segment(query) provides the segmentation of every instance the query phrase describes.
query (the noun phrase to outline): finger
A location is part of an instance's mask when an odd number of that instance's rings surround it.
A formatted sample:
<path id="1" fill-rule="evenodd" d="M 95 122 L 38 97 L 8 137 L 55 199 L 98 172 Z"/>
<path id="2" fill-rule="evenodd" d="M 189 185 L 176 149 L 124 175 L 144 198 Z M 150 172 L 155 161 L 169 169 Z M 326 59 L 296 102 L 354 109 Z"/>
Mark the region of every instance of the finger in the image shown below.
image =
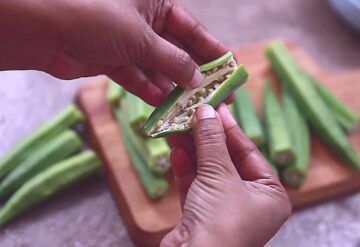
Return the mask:
<path id="1" fill-rule="evenodd" d="M 252 181 L 254 180 L 272 177 L 276 177 L 271 167 L 255 145 L 242 131 L 238 126 L 235 120 L 225 104 L 221 104 L 218 109 L 218 112 L 222 120 L 227 139 L 227 144 L 231 158 L 241 177 L 245 180 Z"/>
<path id="2" fill-rule="evenodd" d="M 166 76 L 163 74 L 151 71 L 147 71 L 146 73 L 145 71 L 146 76 L 161 89 L 162 92 L 167 96 L 175 87 L 174 83 Z"/>
<path id="3" fill-rule="evenodd" d="M 175 5 L 169 10 L 168 17 L 166 27 L 165 27 L 167 31 L 177 39 L 181 41 L 189 49 L 196 54 L 201 59 L 205 62 L 212 60 L 226 53 L 229 49 L 223 44 L 215 38 L 201 25 L 199 21 L 194 18 L 187 10 L 180 6 Z"/>
<path id="4" fill-rule="evenodd" d="M 177 84 L 185 88 L 195 88 L 200 86 L 203 77 L 197 65 L 192 59 L 188 53 L 183 50 L 172 44 L 168 41 L 159 36 L 153 31 L 148 32 L 152 32 L 151 37 L 152 35 L 151 42 L 149 42 L 146 54 L 138 62 L 142 67 L 149 68 L 166 75 Z"/>
<path id="5" fill-rule="evenodd" d="M 171 153 L 171 160 L 172 168 L 174 173 L 176 186 L 178 191 L 181 205 L 183 207 L 186 197 L 188 190 L 196 176 L 196 168 L 190 157 L 187 153 L 186 150 L 180 147 L 175 147 Z"/>
<path id="6" fill-rule="evenodd" d="M 224 103 L 228 104 L 232 104 L 236 99 L 236 95 L 234 92 L 232 93 L 227 97 L 225 98 Z"/>
<path id="7" fill-rule="evenodd" d="M 172 135 L 168 137 L 168 141 L 171 147 L 175 148 L 176 147 L 180 147 L 186 150 L 187 154 L 189 154 L 190 157 L 195 164 L 197 159 L 196 156 L 196 151 L 194 141 L 190 134 L 175 134 L 177 135 Z"/>
<path id="8" fill-rule="evenodd" d="M 233 165 L 228 152 L 226 145 L 225 135 L 221 120 L 217 115 L 214 109 L 208 105 L 203 105 L 197 109 L 193 122 L 194 135 L 197 158 L 198 174 L 201 175 L 201 174 L 218 179 L 217 176 L 227 176 L 237 174 L 236 170 Z"/>
<path id="9" fill-rule="evenodd" d="M 141 70 L 136 67 L 130 66 L 126 67 L 122 67 L 117 69 L 109 74 L 107 75 L 115 81 L 120 84 L 127 90 L 135 95 L 136 95 L 148 103 L 155 106 L 161 103 L 165 96 L 161 89 L 157 86 L 151 81 L 149 79 Z"/>

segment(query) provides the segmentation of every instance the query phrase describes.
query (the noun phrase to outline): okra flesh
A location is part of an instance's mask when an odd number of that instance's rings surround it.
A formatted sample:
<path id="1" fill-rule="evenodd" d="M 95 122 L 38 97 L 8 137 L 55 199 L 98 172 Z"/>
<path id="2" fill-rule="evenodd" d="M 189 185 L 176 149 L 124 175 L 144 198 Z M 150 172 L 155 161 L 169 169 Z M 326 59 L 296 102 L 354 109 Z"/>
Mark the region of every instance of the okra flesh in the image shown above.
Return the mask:
<path id="1" fill-rule="evenodd" d="M 82 153 L 60 162 L 52 166 L 30 179 L 17 190 L 10 198 L 0 210 L 0 226 L 2 226 L 8 222 L 29 209 L 51 197 L 58 192 L 91 175 L 95 174 L 101 170 L 101 163 L 96 154 L 92 151 L 86 151 Z"/>
<path id="2" fill-rule="evenodd" d="M 28 180 L 32 177 L 41 172 L 45 169 L 64 159 L 78 151 L 79 151 L 83 144 L 82 140 L 75 131 L 70 130 L 66 130 L 52 138 L 48 143 L 28 156 L 26 159 L 13 170 L 0 182 L 0 197 L 2 198 L 7 196 L 12 193 Z"/>
<path id="3" fill-rule="evenodd" d="M 29 155 L 39 149 L 48 142 L 48 140 L 52 138 L 62 131 L 66 129 L 84 121 L 85 117 L 83 113 L 79 110 L 77 106 L 71 104 L 56 115 L 50 120 L 46 123 L 28 135 L 20 141 L 9 151 L 0 159 L 0 179 L 4 177 L 7 173 L 13 169 L 18 165 Z"/>
<path id="4" fill-rule="evenodd" d="M 123 120 L 123 114 L 118 110 L 116 110 L 116 114 L 118 117 L 121 128 L 123 133 L 124 141 L 127 150 L 134 169 L 147 195 L 152 199 L 156 199 L 162 197 L 167 191 L 169 186 L 166 178 L 161 175 L 156 175 L 152 173 L 145 159 L 141 155 L 137 149 L 129 132 L 129 128 L 125 127 L 127 123 Z"/>
<path id="5" fill-rule="evenodd" d="M 284 111 L 286 118 L 287 123 L 289 127 L 293 144 L 296 156 L 296 160 L 290 163 L 284 168 L 283 173 L 283 178 L 286 184 L 294 187 L 298 187 L 302 184 L 306 177 L 308 172 L 309 163 L 310 155 L 310 133 L 306 122 L 299 109 L 286 86 L 285 86 L 283 90 L 283 105 Z"/>
<path id="6" fill-rule="evenodd" d="M 215 107 L 217 105 L 223 101 L 230 93 L 247 81 L 248 74 L 245 68 L 241 65 L 238 67 L 232 55 L 225 55 L 222 58 L 206 65 L 201 66 L 204 78 L 200 87 L 192 90 L 185 90 L 179 87 L 176 87 L 167 99 L 154 111 L 146 122 L 143 129 L 144 129 L 145 134 L 154 138 L 166 136 L 170 134 L 185 132 L 189 131 L 191 128 L 192 120 L 196 109 L 204 104 L 209 104 Z"/>
<path id="7" fill-rule="evenodd" d="M 241 86 L 236 92 L 237 97 L 234 103 L 234 111 L 240 126 L 244 132 L 257 146 L 261 146 L 265 142 L 265 138 L 264 134 L 259 117 L 258 117 L 255 106 L 247 89 Z"/>
<path id="8" fill-rule="evenodd" d="M 280 165 L 285 165 L 290 162 L 296 159 L 290 135 L 290 131 L 286 123 L 284 114 L 279 102 L 271 86 L 271 82 L 266 80 L 264 91 L 264 98 L 263 102 L 264 106 L 265 124 L 266 130 L 268 137 L 268 141 L 270 156 L 273 161 Z"/>
<path id="9" fill-rule="evenodd" d="M 360 161 L 356 152 L 347 138 L 345 134 L 324 101 L 320 96 L 312 82 L 304 75 L 292 56 L 283 43 L 279 41 L 276 41 L 269 45 L 266 51 L 266 54 L 275 72 L 279 75 L 283 82 L 287 84 L 291 92 L 299 106 L 304 113 L 308 121 L 326 143 L 333 147 L 335 151 L 358 170 L 360 170 Z"/>

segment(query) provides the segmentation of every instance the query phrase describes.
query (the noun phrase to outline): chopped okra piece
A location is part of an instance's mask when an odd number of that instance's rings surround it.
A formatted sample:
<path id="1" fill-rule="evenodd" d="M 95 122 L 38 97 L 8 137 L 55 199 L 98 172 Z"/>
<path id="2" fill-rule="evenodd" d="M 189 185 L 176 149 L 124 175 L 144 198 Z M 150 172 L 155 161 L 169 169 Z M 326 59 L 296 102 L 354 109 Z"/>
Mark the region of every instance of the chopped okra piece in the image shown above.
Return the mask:
<path id="1" fill-rule="evenodd" d="M 248 77 L 248 73 L 243 65 L 238 66 L 230 51 L 221 57 L 209 63 L 200 66 L 200 69 L 204 77 L 201 86 L 195 89 L 186 90 L 180 87 L 176 87 L 173 91 L 164 101 L 160 106 L 155 109 L 144 125 L 143 129 L 145 134 L 154 138 L 161 137 L 177 133 L 186 132 L 191 129 L 192 119 L 197 108 L 204 104 L 208 104 L 214 107 L 223 101 L 228 95 L 246 82 Z"/>

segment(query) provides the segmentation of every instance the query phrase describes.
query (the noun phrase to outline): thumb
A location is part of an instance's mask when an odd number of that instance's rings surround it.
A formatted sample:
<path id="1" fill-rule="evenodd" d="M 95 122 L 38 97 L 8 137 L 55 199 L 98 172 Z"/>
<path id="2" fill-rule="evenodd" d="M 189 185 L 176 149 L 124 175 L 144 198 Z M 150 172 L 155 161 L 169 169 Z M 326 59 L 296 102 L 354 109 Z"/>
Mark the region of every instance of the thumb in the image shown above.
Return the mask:
<path id="1" fill-rule="evenodd" d="M 212 107 L 208 105 L 203 105 L 197 109 L 193 123 L 194 134 L 197 157 L 198 173 L 199 175 L 203 174 L 210 175 L 221 175 L 238 174 L 231 160 L 226 144 L 226 137 L 222 123 L 220 118 Z"/>
<path id="2" fill-rule="evenodd" d="M 151 31 L 151 42 L 148 43 L 147 51 L 145 57 L 141 58 L 141 66 L 152 69 L 158 72 L 162 73 L 166 75 L 177 84 L 185 88 L 194 88 L 199 87 L 203 78 L 198 66 L 192 59 L 188 53 L 171 43 L 157 35 L 155 32 Z"/>

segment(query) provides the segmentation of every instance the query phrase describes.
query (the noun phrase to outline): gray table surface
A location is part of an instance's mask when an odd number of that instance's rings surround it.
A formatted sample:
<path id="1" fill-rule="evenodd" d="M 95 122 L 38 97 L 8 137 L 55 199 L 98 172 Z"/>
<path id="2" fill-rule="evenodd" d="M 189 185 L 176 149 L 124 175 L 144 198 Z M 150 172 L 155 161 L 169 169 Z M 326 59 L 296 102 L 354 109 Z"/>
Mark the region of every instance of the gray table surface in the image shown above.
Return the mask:
<path id="1" fill-rule="evenodd" d="M 226 0 L 222 1 L 194 0 L 186 0 L 185 4 L 209 29 L 212 33 L 230 45 L 244 44 L 264 39 L 279 37 L 287 38 L 297 42 L 307 49 L 321 65 L 331 70 L 339 72 L 360 68 L 360 39 L 346 27 L 333 13 L 325 0 L 278 0 L 274 1 L 254 0 Z M 134 246 L 128 235 L 103 178 L 99 177 L 91 180 L 63 193 L 45 204 L 33 210 L 0 231 L 0 247 L 58 247 L 62 246 L 77 247 L 93 247 Z M 21 137 L 43 122 L 73 99 L 75 92 L 84 79 L 66 82 L 55 79 L 43 73 L 32 71 L 28 72 L 15 71 L 0 73 L 0 137 L 0 154 L 4 153 Z M 350 196 L 295 212 L 284 226 L 267 246 L 360 246 L 360 193 Z"/>

